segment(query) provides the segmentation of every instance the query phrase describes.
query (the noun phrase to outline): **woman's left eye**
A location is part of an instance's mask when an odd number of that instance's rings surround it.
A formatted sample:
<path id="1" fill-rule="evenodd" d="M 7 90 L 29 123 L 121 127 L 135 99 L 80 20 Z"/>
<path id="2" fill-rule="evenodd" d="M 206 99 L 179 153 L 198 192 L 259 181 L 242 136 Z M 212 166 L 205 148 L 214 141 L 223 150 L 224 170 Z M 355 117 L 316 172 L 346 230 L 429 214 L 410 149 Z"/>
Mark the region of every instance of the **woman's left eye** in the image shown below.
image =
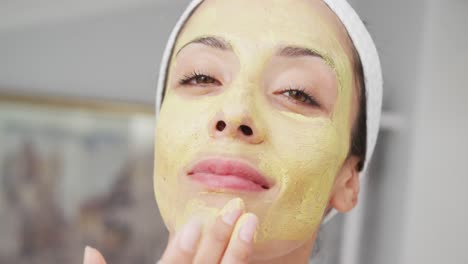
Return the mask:
<path id="1" fill-rule="evenodd" d="M 220 82 L 214 78 L 208 75 L 194 72 L 195 73 L 186 76 L 178 82 L 182 85 L 210 85 L 208 84 L 220 85 Z"/>
<path id="2" fill-rule="evenodd" d="M 317 107 L 320 107 L 319 103 L 315 99 L 315 98 L 304 91 L 299 89 L 288 89 L 282 92 L 281 93 L 281 94 L 294 101 Z"/>

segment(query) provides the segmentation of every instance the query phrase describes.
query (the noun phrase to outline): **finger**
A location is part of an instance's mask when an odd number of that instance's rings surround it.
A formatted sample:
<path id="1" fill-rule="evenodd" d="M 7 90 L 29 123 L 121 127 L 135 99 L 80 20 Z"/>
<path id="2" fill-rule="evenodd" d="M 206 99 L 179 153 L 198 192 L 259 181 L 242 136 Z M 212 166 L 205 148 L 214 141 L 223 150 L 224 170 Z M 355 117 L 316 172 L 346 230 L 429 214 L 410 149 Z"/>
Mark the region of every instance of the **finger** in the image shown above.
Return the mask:
<path id="1" fill-rule="evenodd" d="M 220 214 L 209 228 L 202 238 L 193 263 L 218 263 L 220 262 L 231 236 L 236 222 L 244 209 L 244 203 L 239 197 L 228 202 L 221 211 Z"/>
<path id="2" fill-rule="evenodd" d="M 95 249 L 88 246 L 86 246 L 84 253 L 84 259 L 83 263 L 86 264 L 106 264 L 106 263 L 102 255 Z"/>
<path id="3" fill-rule="evenodd" d="M 158 263 L 169 264 L 179 264 L 192 263 L 193 258 L 195 254 L 198 242 L 201 234 L 201 230 L 202 226 L 200 221 L 197 219 L 193 219 L 188 222 L 176 236 L 169 244 L 164 253 L 162 258 Z"/>
<path id="4" fill-rule="evenodd" d="M 250 213 L 246 213 L 241 217 L 237 223 L 234 231 L 221 263 L 224 264 L 243 264 L 248 263 L 250 257 L 252 252 L 253 241 L 255 233 L 256 228 L 258 223 L 258 219 L 255 214 Z"/>

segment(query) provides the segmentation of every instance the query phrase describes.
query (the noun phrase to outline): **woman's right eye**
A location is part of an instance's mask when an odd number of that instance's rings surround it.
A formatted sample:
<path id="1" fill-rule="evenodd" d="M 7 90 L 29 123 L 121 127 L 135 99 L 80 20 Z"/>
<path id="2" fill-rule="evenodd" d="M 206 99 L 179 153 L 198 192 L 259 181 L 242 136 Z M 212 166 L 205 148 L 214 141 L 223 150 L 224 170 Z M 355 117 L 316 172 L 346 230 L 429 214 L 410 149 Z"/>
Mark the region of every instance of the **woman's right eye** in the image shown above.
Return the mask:
<path id="1" fill-rule="evenodd" d="M 206 74 L 203 74 L 195 72 L 193 74 L 187 75 L 182 79 L 178 82 L 182 85 L 197 85 L 204 86 L 213 84 L 214 85 L 222 85 L 219 81 L 212 77 Z"/>

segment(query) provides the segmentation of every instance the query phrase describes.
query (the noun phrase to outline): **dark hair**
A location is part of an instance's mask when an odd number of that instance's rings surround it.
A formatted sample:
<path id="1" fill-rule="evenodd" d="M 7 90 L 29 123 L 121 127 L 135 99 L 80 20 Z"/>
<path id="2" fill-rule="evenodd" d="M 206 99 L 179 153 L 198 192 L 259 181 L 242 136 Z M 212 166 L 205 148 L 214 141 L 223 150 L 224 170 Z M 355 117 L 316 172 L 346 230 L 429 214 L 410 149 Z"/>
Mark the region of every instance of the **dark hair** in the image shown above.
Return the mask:
<path id="1" fill-rule="evenodd" d="M 354 77 L 355 82 L 356 92 L 359 92 L 358 103 L 359 107 L 357 116 L 351 132 L 351 139 L 349 155 L 358 157 L 360 160 L 357 166 L 357 171 L 362 171 L 366 157 L 367 141 L 367 103 L 365 82 L 363 69 L 360 57 L 357 51 L 353 45 L 353 64 L 355 79 Z"/>

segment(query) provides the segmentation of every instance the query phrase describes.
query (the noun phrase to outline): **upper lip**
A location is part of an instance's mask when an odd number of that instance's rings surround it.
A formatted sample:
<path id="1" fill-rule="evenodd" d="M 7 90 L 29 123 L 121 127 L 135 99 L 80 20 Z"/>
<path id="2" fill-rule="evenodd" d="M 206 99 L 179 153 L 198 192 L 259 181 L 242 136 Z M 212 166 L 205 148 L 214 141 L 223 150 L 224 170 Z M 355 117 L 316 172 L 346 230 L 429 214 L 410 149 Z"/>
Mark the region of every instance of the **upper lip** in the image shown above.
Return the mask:
<path id="1" fill-rule="evenodd" d="M 219 176 L 234 176 L 242 178 L 250 181 L 260 186 L 266 190 L 270 189 L 273 183 L 265 177 L 262 173 L 253 166 L 248 163 L 241 160 L 233 159 L 208 158 L 197 162 L 189 169 L 187 175 L 189 176 L 193 175 L 197 173 L 207 173 Z"/>

